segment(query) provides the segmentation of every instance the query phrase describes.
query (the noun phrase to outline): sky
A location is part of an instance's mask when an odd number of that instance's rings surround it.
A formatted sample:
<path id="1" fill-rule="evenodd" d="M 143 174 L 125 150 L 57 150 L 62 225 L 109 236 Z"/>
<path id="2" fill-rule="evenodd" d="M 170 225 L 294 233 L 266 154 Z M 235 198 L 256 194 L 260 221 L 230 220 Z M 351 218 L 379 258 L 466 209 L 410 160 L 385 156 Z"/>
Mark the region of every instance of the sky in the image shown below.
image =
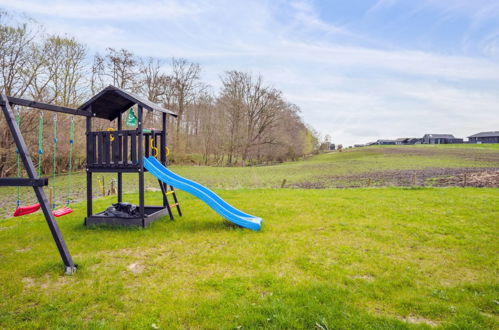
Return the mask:
<path id="1" fill-rule="evenodd" d="M 481 131 L 499 131 L 499 0 L 298 0 L 294 1 L 266 0 L 173 0 L 121 1 L 0 0 L 0 7 L 10 12 L 26 14 L 45 26 L 47 32 L 71 36 L 86 44 L 91 54 L 104 51 L 107 47 L 125 48 L 141 56 L 151 56 L 168 60 L 172 57 L 183 57 L 202 65 L 202 80 L 218 91 L 220 87 L 220 77 L 226 70 L 240 70 L 262 75 L 267 83 L 283 91 L 286 99 L 301 107 L 303 119 L 324 136 L 330 135 L 333 143 L 346 145 L 402 137 L 420 137 L 427 133 L 451 133 L 458 137 L 466 137 Z"/>

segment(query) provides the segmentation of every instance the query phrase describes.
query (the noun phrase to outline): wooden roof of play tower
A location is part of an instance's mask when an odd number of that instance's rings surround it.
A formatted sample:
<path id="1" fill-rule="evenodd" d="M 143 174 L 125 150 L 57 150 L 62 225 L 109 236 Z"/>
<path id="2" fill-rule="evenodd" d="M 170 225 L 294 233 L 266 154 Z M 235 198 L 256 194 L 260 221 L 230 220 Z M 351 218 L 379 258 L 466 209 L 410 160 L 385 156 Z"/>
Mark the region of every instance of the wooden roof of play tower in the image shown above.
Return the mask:
<path id="1" fill-rule="evenodd" d="M 110 85 L 98 93 L 78 108 L 79 110 L 88 111 L 89 106 L 91 106 L 91 111 L 95 117 L 106 119 L 111 121 L 117 118 L 122 113 L 126 111 L 135 105 L 139 105 L 150 111 L 158 111 L 172 116 L 177 117 L 177 114 L 133 93 L 128 92 L 114 86 Z"/>

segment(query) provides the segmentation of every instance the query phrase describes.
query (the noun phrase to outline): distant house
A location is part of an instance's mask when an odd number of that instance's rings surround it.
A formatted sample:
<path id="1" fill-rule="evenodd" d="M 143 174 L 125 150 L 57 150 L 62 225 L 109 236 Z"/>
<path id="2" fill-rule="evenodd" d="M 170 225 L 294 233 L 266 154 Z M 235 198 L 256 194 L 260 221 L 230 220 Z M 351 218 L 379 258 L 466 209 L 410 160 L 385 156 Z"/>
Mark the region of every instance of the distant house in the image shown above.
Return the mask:
<path id="1" fill-rule="evenodd" d="M 410 145 L 419 144 L 421 143 L 421 139 L 415 138 L 399 138 L 395 140 L 395 144 L 398 145 Z"/>
<path id="2" fill-rule="evenodd" d="M 451 134 L 425 134 L 422 139 L 421 143 L 426 144 L 461 144 L 463 143 L 463 139 L 457 138 L 455 137 Z"/>
<path id="3" fill-rule="evenodd" d="M 499 143 L 499 131 L 492 131 L 490 132 L 481 132 L 468 137 L 469 141 L 469 143 Z"/>
<path id="4" fill-rule="evenodd" d="M 420 144 L 422 143 L 422 139 L 420 138 L 409 138 L 407 145 L 408 144 L 412 145 L 416 144 Z"/>
<path id="5" fill-rule="evenodd" d="M 382 145 L 395 145 L 396 143 L 396 141 L 394 140 L 388 140 L 380 139 L 376 141 L 375 144 Z"/>

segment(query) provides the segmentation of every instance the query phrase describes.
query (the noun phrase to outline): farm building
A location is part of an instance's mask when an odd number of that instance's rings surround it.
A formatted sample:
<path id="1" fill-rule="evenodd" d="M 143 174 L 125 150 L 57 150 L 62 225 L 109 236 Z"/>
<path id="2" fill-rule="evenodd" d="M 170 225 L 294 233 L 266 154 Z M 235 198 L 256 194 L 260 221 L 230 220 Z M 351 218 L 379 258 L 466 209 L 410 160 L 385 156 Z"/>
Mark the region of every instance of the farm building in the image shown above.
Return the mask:
<path id="1" fill-rule="evenodd" d="M 463 143 L 463 139 L 457 138 L 455 137 L 451 134 L 425 134 L 422 139 L 421 143 L 426 144 L 461 144 Z"/>
<path id="2" fill-rule="evenodd" d="M 468 137 L 470 143 L 499 143 L 499 131 L 492 131 L 488 132 L 481 132 Z"/>
<path id="3" fill-rule="evenodd" d="M 396 141 L 394 140 L 388 140 L 380 139 L 376 141 L 375 144 L 380 145 L 395 145 L 396 143 Z"/>
<path id="4" fill-rule="evenodd" d="M 398 145 L 410 145 L 419 144 L 421 143 L 421 139 L 417 138 L 399 138 L 395 140 L 395 144 Z"/>

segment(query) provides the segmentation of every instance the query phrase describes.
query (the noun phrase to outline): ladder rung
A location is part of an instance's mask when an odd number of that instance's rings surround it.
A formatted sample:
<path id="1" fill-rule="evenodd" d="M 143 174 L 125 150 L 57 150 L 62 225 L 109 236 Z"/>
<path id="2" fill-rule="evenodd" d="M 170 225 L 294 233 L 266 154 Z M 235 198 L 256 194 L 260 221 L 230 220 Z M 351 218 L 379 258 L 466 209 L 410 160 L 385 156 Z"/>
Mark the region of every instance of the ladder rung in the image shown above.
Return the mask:
<path id="1" fill-rule="evenodd" d="M 169 205 L 171 206 L 169 207 L 175 207 L 179 205 L 179 203 L 174 203 Z"/>
<path id="2" fill-rule="evenodd" d="M 170 195 L 175 193 L 175 191 L 169 191 L 165 194 L 168 195 Z"/>

